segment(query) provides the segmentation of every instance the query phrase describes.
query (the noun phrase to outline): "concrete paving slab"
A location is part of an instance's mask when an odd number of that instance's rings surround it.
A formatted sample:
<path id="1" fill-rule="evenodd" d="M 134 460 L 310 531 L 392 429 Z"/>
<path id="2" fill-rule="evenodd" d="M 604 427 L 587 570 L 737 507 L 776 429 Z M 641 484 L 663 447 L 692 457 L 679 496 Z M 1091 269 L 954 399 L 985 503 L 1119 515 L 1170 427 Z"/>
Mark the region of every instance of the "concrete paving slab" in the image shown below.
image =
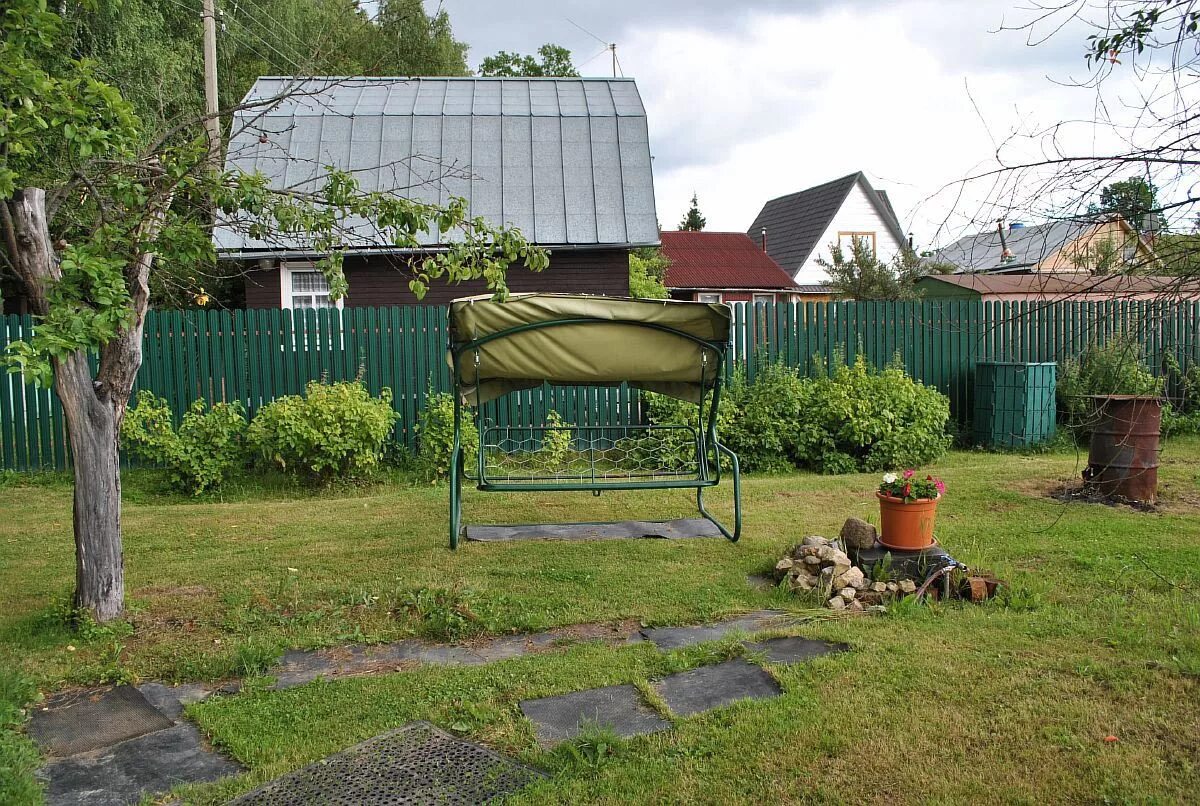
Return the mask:
<path id="1" fill-rule="evenodd" d="M 206 748 L 196 727 L 186 722 L 169 728 L 128 740 L 100 750 L 52 760 L 39 770 L 38 775 L 45 783 L 47 806 L 123 806 L 140 802 L 145 796 L 161 794 L 180 784 L 213 781 L 223 777 L 238 774 L 241 770 L 238 765 Z"/>
<path id="2" fill-rule="evenodd" d="M 671 675 L 652 684 L 673 713 L 679 716 L 687 716 L 722 707 L 743 699 L 763 699 L 779 696 L 782 692 L 777 682 L 762 668 L 739 658 L 710 666 L 705 666 Z"/>
<path id="3" fill-rule="evenodd" d="M 64 693 L 50 698 L 43 707 L 34 710 L 28 729 L 29 735 L 49 757 L 62 757 L 95 750 L 172 726 L 172 720 L 160 712 L 135 687 L 123 685 L 109 688 Z"/>
<path id="4" fill-rule="evenodd" d="M 671 724 L 642 702 L 641 695 L 633 685 L 617 685 L 580 691 L 552 697 L 522 701 L 519 705 L 525 716 L 533 722 L 538 741 L 544 747 L 549 747 L 579 735 L 589 725 L 607 727 L 625 738 L 669 729 Z"/>
<path id="5" fill-rule="evenodd" d="M 805 662 L 822 656 L 844 652 L 850 649 L 849 645 L 842 643 L 834 643 L 800 637 L 781 637 L 759 642 L 744 642 L 743 645 L 752 652 L 763 653 L 767 662 L 781 664 L 792 664 Z"/>
<path id="6" fill-rule="evenodd" d="M 733 632 L 738 631 L 750 634 L 785 624 L 788 614 L 782 611 L 762 610 L 714 623 L 690 626 L 646 628 L 640 631 L 644 637 L 655 644 L 660 650 L 668 651 L 720 639 Z"/>

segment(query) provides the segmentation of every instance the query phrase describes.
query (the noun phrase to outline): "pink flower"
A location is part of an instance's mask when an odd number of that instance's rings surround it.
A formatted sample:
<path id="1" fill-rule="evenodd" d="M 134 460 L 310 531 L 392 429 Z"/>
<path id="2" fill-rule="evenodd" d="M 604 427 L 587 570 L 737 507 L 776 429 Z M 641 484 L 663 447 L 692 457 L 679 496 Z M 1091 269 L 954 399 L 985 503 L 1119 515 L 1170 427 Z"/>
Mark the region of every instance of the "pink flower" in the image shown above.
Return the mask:
<path id="1" fill-rule="evenodd" d="M 904 470 L 903 476 L 905 479 L 909 479 L 913 477 L 915 471 L 911 469 Z"/>
<path id="2" fill-rule="evenodd" d="M 938 491 L 939 495 L 944 494 L 946 489 L 944 482 L 939 479 L 935 481 L 935 486 Z"/>

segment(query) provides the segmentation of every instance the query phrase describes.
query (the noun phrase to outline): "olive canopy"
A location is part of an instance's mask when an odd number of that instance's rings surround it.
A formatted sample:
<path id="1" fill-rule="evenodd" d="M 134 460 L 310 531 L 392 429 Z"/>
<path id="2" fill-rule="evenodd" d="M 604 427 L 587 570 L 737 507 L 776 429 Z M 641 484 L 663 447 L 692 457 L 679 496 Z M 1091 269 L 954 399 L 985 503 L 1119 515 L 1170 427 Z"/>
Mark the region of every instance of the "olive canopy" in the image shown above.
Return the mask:
<path id="1" fill-rule="evenodd" d="M 731 315 L 728 305 L 688 302 L 551 294 L 519 294 L 499 303 L 484 295 L 453 300 L 449 314 L 450 352 L 447 358 L 453 370 L 458 355 L 455 384 L 466 403 L 476 406 L 512 391 L 540 386 L 543 382 L 560 385 L 615 385 L 626 382 L 634 387 L 697 403 L 716 382 L 729 338 Z"/>

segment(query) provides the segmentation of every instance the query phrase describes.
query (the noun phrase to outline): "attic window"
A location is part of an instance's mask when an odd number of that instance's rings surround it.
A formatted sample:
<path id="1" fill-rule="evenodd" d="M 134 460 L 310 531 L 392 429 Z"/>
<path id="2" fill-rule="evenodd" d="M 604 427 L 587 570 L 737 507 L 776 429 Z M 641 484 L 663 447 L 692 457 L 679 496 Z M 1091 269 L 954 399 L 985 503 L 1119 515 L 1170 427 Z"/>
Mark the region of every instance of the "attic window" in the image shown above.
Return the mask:
<path id="1" fill-rule="evenodd" d="M 847 259 L 852 258 L 853 252 L 853 240 L 858 239 L 868 242 L 871 256 L 876 256 L 876 232 L 872 231 L 839 231 L 838 236 L 838 244 L 843 253 L 843 257 Z"/>

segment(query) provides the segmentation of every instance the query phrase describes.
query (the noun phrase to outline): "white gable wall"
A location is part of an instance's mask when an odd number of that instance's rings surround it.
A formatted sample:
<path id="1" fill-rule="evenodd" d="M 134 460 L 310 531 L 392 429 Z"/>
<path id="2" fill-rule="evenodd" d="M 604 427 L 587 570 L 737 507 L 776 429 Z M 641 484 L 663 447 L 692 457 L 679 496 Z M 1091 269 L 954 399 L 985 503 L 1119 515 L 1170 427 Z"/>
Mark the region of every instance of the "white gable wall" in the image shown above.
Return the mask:
<path id="1" fill-rule="evenodd" d="M 829 279 L 827 273 L 817 262 L 819 257 L 831 262 L 831 252 L 830 245 L 838 243 L 839 233 L 854 232 L 874 232 L 877 254 L 881 260 L 888 262 L 903 249 L 904 244 L 898 243 L 862 187 L 861 183 L 855 183 L 842 205 L 807 260 L 795 273 L 794 278 L 798 284 L 811 284 L 824 282 Z M 849 239 L 844 239 L 843 254 L 849 258 Z"/>

